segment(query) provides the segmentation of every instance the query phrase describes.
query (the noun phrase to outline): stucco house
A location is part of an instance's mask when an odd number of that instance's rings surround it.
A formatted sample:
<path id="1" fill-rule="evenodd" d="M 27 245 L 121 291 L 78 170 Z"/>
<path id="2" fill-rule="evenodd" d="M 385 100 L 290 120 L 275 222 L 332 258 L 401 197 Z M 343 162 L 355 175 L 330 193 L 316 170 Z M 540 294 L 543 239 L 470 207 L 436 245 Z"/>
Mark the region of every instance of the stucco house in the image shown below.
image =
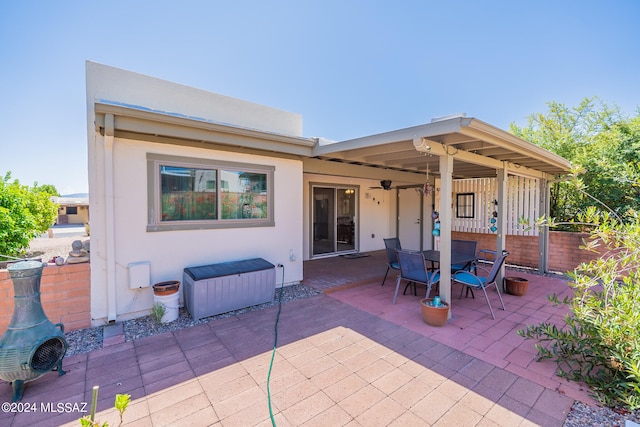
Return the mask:
<path id="1" fill-rule="evenodd" d="M 88 194 L 80 194 L 74 194 L 59 196 L 53 196 L 52 201 L 60 206 L 58 208 L 58 213 L 56 221 L 56 225 L 73 224 L 88 224 L 90 219 L 89 212 L 89 201 Z"/>
<path id="2" fill-rule="evenodd" d="M 460 116 L 439 118 L 423 125 L 337 142 L 304 136 L 300 115 L 87 61 L 87 124 L 91 226 L 91 305 L 94 324 L 136 317 L 148 312 L 154 300 L 149 284 L 167 280 L 181 280 L 184 267 L 258 257 L 284 267 L 277 273 L 277 283 L 294 284 L 303 280 L 303 260 L 384 249 L 383 237 L 400 236 L 405 248 L 432 249 L 433 211 L 440 210 L 443 298 L 448 301 L 450 236 L 455 227 L 466 227 L 487 208 L 498 212 L 494 232 L 498 249 L 504 248 L 509 219 L 520 213 L 513 201 L 508 202 L 510 181 L 526 182 L 527 214 L 539 216 L 548 212 L 548 183 L 569 170 L 568 161 L 477 119 Z M 148 266 L 148 283 L 133 283 L 132 269 L 139 265 Z M 540 234 L 540 267 L 545 268 L 545 232 Z M 470 185 L 457 179 L 475 180 Z"/>

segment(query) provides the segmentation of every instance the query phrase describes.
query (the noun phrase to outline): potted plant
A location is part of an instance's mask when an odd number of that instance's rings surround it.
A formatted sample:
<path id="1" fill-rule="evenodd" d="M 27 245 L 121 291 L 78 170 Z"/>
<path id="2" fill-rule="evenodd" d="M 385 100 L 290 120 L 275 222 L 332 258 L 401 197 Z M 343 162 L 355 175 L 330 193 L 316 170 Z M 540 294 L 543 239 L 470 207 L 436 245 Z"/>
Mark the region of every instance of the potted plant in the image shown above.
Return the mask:
<path id="1" fill-rule="evenodd" d="M 432 326 L 441 326 L 445 325 L 448 319 L 449 310 L 449 306 L 446 302 L 442 302 L 439 296 L 435 296 L 434 298 L 425 298 L 420 301 L 422 316 L 423 320 L 428 324 Z"/>
<path id="2" fill-rule="evenodd" d="M 504 281 L 505 283 L 505 290 L 508 294 L 516 296 L 521 296 L 525 295 L 528 289 L 528 280 L 524 278 L 518 277 L 505 277 Z"/>
<path id="3" fill-rule="evenodd" d="M 174 280 L 168 280 L 170 281 L 161 282 L 153 285 L 154 297 L 154 305 L 152 308 L 152 314 L 155 317 L 154 311 L 157 305 L 161 305 L 163 312 L 160 318 L 162 323 L 169 323 L 177 319 L 179 315 L 179 291 L 180 281 Z"/>
<path id="4" fill-rule="evenodd" d="M 178 292 L 180 284 L 180 281 L 174 280 L 170 280 L 154 284 L 153 287 L 154 295 L 159 296 L 166 296 L 174 294 Z"/>

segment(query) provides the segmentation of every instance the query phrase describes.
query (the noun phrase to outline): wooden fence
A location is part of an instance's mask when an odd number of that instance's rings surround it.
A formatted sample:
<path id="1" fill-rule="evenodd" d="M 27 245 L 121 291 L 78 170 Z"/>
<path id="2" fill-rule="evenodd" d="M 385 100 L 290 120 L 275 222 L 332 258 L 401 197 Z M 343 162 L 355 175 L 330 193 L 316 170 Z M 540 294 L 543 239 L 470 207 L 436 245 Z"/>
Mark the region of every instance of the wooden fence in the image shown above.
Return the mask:
<path id="1" fill-rule="evenodd" d="M 481 233 L 496 234 L 491 229 L 495 216 L 497 197 L 497 178 L 476 178 L 474 179 L 457 179 L 453 181 L 452 231 L 475 233 Z M 507 210 L 507 234 L 521 236 L 536 236 L 540 233 L 536 227 L 528 227 L 520 223 L 520 219 L 524 218 L 532 224 L 541 216 L 541 191 L 539 179 L 516 176 L 509 176 L 507 180 L 507 192 L 506 196 Z M 473 203 L 473 217 L 461 217 L 458 204 L 458 195 L 472 195 Z M 441 211 L 439 195 L 437 191 L 435 204 L 436 210 Z M 440 188 L 439 180 L 436 180 L 436 188 Z"/>

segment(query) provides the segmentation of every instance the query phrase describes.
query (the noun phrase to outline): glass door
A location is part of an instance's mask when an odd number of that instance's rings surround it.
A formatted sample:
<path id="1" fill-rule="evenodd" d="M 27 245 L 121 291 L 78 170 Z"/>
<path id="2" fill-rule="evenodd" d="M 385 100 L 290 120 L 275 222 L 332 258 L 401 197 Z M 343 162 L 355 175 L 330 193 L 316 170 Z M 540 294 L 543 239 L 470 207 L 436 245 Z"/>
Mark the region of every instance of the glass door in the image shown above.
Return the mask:
<path id="1" fill-rule="evenodd" d="M 356 235 L 355 231 L 357 188 L 353 187 L 342 187 L 312 186 L 312 254 L 316 256 L 356 250 Z"/>

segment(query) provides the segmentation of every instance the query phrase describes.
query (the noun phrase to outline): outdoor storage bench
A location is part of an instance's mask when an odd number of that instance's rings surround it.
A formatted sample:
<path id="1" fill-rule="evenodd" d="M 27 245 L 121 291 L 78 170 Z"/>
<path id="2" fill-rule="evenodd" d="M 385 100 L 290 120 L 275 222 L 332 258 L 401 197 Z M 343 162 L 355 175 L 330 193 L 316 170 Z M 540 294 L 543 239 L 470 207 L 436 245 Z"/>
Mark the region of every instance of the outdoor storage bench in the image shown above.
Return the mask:
<path id="1" fill-rule="evenodd" d="M 275 293 L 275 266 L 262 258 L 234 261 L 184 268 L 183 279 L 185 305 L 191 316 L 196 320 L 218 314 L 273 301 Z"/>

